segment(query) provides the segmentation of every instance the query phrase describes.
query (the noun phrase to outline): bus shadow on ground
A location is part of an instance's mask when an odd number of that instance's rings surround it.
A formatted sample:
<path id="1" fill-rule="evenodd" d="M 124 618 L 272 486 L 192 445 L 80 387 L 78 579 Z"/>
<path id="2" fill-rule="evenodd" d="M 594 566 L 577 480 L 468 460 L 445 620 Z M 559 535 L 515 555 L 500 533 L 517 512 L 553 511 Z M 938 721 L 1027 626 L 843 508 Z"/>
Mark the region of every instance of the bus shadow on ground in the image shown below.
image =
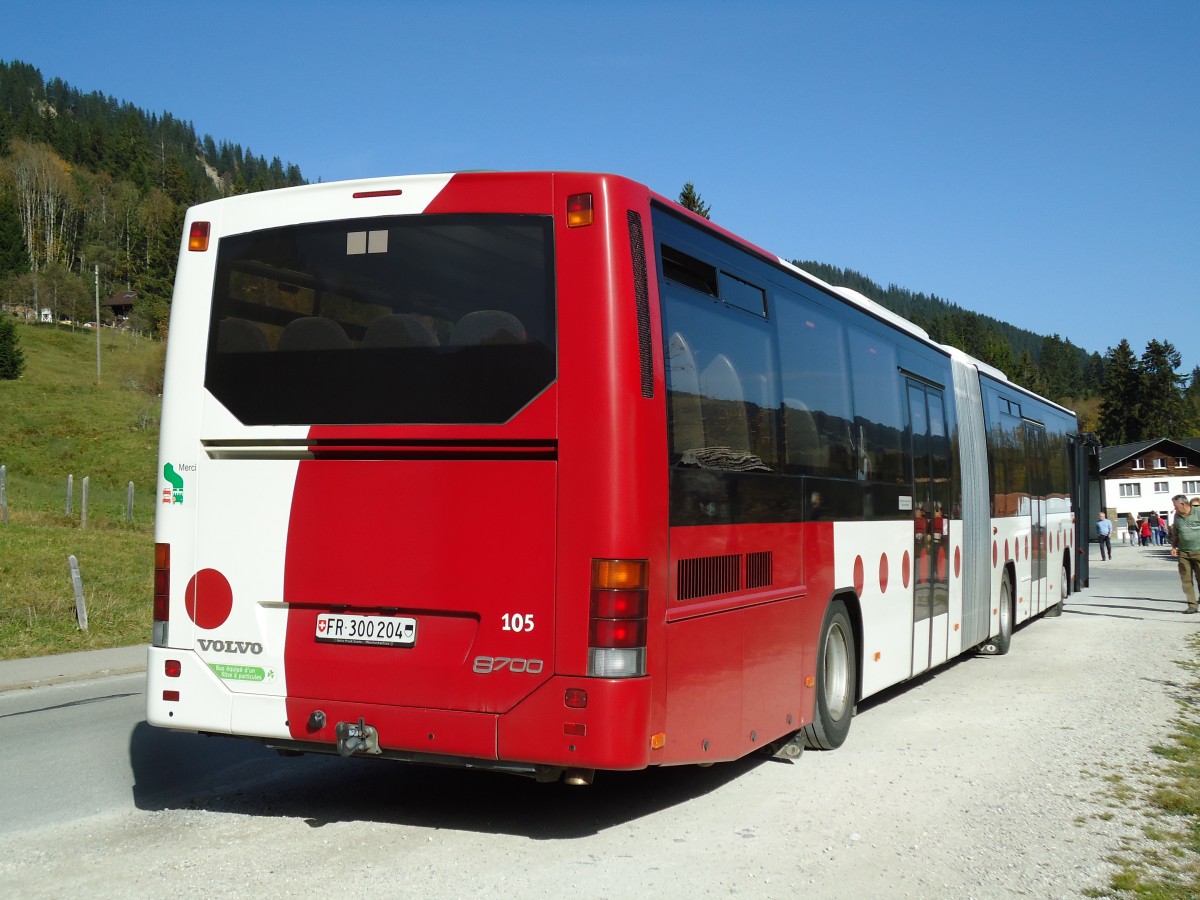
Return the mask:
<path id="1" fill-rule="evenodd" d="M 1086 600 L 1070 601 L 1064 608 L 1064 614 L 1132 619 L 1140 620 L 1146 617 L 1142 615 L 1131 615 L 1131 613 L 1150 613 L 1169 614 L 1182 612 L 1183 606 L 1182 597 L 1177 600 L 1158 597 L 1111 596 L 1089 593 Z M 1116 603 L 1102 601 L 1121 601 Z"/>
<path id="2" fill-rule="evenodd" d="M 990 660 L 997 661 L 1004 658 L 986 653 L 977 648 L 973 650 L 965 650 L 959 655 L 936 665 L 932 669 L 879 691 L 858 704 L 856 708 L 856 716 L 863 715 L 895 698 L 901 697 L 910 692 L 918 690 L 932 681 L 953 671 L 960 666 L 967 666 Z M 1040 616 L 1015 625 L 1012 639 L 1019 642 L 1022 631 L 1040 621 Z"/>
<path id="3" fill-rule="evenodd" d="M 632 772 L 599 772 L 590 788 L 538 783 L 516 775 L 315 754 L 287 759 L 251 741 L 165 731 L 140 722 L 130 736 L 130 761 L 134 777 L 133 798 L 136 807 L 145 811 L 202 810 L 251 816 L 298 818 L 315 828 L 338 822 L 365 822 L 523 836 L 536 840 L 582 838 L 698 798 L 727 785 L 771 759 L 761 754 L 709 767 L 675 766 Z"/>

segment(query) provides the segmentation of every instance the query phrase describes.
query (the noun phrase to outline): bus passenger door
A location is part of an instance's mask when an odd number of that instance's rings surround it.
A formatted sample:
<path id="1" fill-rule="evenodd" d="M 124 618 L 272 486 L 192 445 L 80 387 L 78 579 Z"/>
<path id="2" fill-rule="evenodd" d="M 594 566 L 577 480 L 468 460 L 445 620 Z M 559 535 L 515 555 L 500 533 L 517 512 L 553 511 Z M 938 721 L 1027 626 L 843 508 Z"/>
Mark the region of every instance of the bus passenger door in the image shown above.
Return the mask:
<path id="1" fill-rule="evenodd" d="M 933 539 L 933 551 L 931 555 L 931 568 L 932 593 L 930 666 L 940 664 L 949 658 L 950 625 L 949 604 L 949 575 L 951 551 L 950 540 L 951 531 L 950 524 L 953 507 L 951 476 L 951 451 L 945 411 L 943 392 L 931 387 L 926 389 L 928 409 L 931 488 L 934 509 L 932 521 Z"/>
<path id="2" fill-rule="evenodd" d="M 1030 509 L 1030 581 L 1028 615 L 1032 616 L 1044 610 L 1048 601 L 1047 576 L 1048 538 L 1046 505 L 1047 485 L 1047 445 L 1044 426 L 1027 420 L 1023 424 Z"/>
<path id="3" fill-rule="evenodd" d="M 912 674 L 916 675 L 947 659 L 949 583 L 948 579 L 950 491 L 950 462 L 943 393 L 937 388 L 909 381 L 908 392 L 913 464 L 914 571 L 913 609 Z"/>

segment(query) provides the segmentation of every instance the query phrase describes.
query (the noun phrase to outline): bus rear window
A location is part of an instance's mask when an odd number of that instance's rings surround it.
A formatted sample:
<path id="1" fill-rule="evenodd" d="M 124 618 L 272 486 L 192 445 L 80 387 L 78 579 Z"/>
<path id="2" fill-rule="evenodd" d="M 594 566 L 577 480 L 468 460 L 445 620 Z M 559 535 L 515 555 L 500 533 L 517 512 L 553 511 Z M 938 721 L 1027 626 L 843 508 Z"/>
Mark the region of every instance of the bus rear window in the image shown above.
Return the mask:
<path id="1" fill-rule="evenodd" d="M 490 424 L 506 422 L 555 379 L 556 353 L 552 223 L 549 217 L 509 215 L 438 215 L 321 222 L 234 235 L 220 239 L 204 386 L 243 423 L 254 425 L 356 424 Z"/>

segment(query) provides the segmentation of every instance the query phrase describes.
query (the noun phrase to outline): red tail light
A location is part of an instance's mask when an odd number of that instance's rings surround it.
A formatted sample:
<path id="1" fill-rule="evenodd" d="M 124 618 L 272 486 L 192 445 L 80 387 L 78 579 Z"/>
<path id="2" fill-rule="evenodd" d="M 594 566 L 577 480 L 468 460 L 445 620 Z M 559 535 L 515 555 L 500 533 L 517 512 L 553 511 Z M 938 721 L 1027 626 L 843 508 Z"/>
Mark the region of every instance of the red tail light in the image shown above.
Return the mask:
<path id="1" fill-rule="evenodd" d="M 155 543 L 155 557 L 153 610 L 153 646 L 166 646 L 169 616 L 170 552 L 170 545 L 166 543 Z"/>
<path id="2" fill-rule="evenodd" d="M 629 648 L 644 647 L 646 643 L 646 619 L 641 619 L 628 621 L 597 619 L 592 619 L 590 625 L 589 646 L 601 648 Z"/>

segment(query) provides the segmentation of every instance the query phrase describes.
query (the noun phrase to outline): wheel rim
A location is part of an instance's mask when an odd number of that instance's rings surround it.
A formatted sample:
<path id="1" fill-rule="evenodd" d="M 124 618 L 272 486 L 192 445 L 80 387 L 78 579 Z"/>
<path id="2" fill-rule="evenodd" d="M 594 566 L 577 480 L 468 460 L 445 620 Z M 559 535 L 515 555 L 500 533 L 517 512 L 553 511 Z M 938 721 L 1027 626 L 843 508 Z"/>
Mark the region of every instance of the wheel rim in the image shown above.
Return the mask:
<path id="1" fill-rule="evenodd" d="M 846 634 L 840 623 L 834 622 L 830 628 L 825 642 L 823 679 L 825 703 L 828 714 L 833 720 L 840 720 L 849 709 L 848 672 L 848 664 L 849 654 Z"/>

